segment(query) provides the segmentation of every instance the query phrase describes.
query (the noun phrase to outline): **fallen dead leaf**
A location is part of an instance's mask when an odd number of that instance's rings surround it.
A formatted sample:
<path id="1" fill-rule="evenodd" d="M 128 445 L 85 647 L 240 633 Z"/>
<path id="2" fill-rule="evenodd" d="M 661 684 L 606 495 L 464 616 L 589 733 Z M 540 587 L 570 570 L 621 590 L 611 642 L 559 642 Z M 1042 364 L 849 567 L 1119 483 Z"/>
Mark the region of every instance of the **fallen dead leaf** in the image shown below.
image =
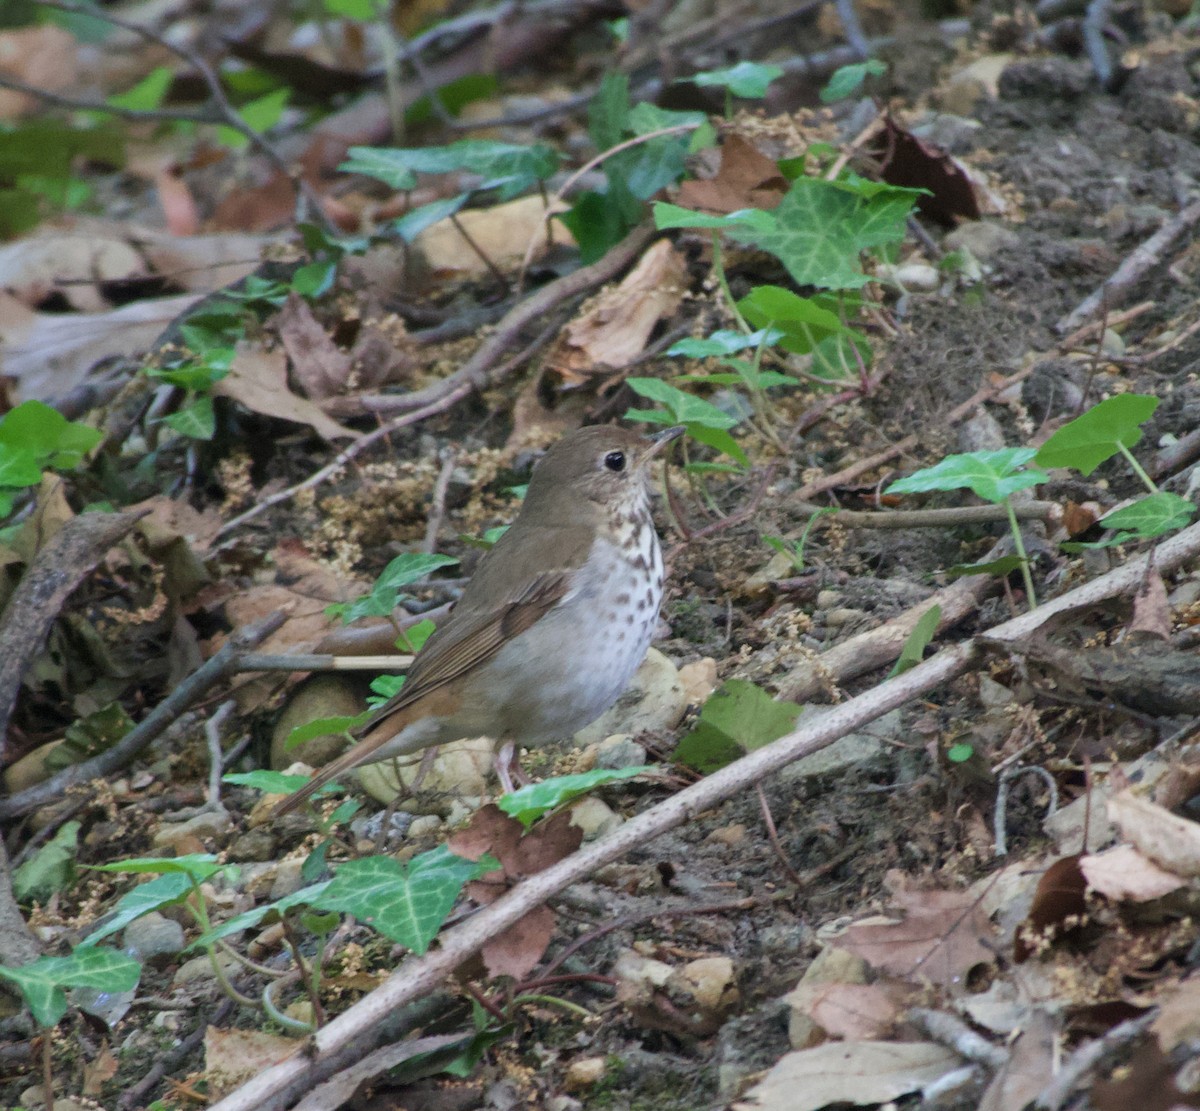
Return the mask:
<path id="1" fill-rule="evenodd" d="M 352 362 L 349 354 L 337 346 L 325 328 L 317 321 L 308 302 L 292 291 L 276 318 L 280 339 L 289 357 L 293 376 L 307 398 L 318 402 L 345 391 L 350 374 Z"/>
<path id="2" fill-rule="evenodd" d="M 56 91 L 69 88 L 76 81 L 79 41 L 68 30 L 52 23 L 44 23 L 36 26 L 7 30 L 0 34 L 0 72 L 41 89 Z M 42 101 L 35 96 L 9 89 L 0 89 L 0 120 L 13 120 L 43 107 Z"/>
<path id="3" fill-rule="evenodd" d="M 778 206 L 789 186 L 774 160 L 770 159 L 739 134 L 731 133 L 722 144 L 720 168 L 714 178 L 706 180 L 686 180 L 679 188 L 679 205 L 692 209 L 721 214 L 726 214 L 749 208 L 770 210 Z"/>
<path id="4" fill-rule="evenodd" d="M 287 361 L 283 350 L 265 351 L 241 343 L 232 362 L 229 374 L 213 386 L 213 393 L 233 399 L 252 411 L 276 418 L 310 426 L 319 435 L 328 440 L 344 437 L 359 439 L 361 434 L 337 422 L 323 412 L 315 403 L 292 392 L 287 384 Z"/>
<path id="5" fill-rule="evenodd" d="M 582 382 L 590 375 L 624 367 L 641 354 L 655 326 L 673 313 L 680 303 L 688 285 L 686 263 L 668 239 L 660 239 L 646 251 L 637 265 L 619 284 L 605 289 L 590 304 L 580 318 L 567 325 L 554 349 L 547 357 L 547 364 L 569 381 Z"/>
<path id="6" fill-rule="evenodd" d="M 1134 598 L 1132 617 L 1127 628 L 1129 634 L 1141 632 L 1160 637 L 1165 640 L 1170 638 L 1172 625 L 1171 609 L 1163 579 L 1156 569 L 1151 566 Z"/>
<path id="7" fill-rule="evenodd" d="M 902 920 L 887 919 L 867 920 L 850 925 L 836 943 L 840 947 L 857 954 L 878 970 L 918 981 L 927 980 L 940 984 L 961 986 L 971 968 L 994 961 L 993 953 L 983 942 L 993 938 L 995 932 L 982 909 L 978 895 L 970 891 L 916 888 L 902 873 L 891 872 L 886 880 L 893 893 L 890 901 L 905 912 Z"/>
<path id="8" fill-rule="evenodd" d="M 1028 918 L 1016 934 L 1014 941 L 1014 955 L 1017 962 L 1022 962 L 1035 952 L 1044 939 L 1058 937 L 1081 924 L 1086 919 L 1087 909 L 1085 898 L 1086 881 L 1079 867 L 1080 853 L 1056 860 L 1046 868 L 1038 883 Z"/>
<path id="9" fill-rule="evenodd" d="M 908 1042 L 849 1041 L 832 1042 L 809 1049 L 788 1053 L 734 1107 L 736 1111 L 817 1111 L 831 1104 L 846 1103 L 856 1105 L 883 1103 L 917 1091 L 959 1066 L 962 1060 L 952 1050 L 932 1042 Z"/>
<path id="10" fill-rule="evenodd" d="M 1034 1008 L 1027 1016 L 1019 1035 L 1011 1046 L 1009 1060 L 998 1069 L 985 1091 L 977 1111 L 1023 1111 L 1043 1090 L 1052 1079 L 1058 1060 L 1057 1043 L 1059 1024 L 1045 1008 Z"/>
<path id="11" fill-rule="evenodd" d="M 1131 845 L 1123 844 L 1105 852 L 1083 856 L 1079 863 L 1089 888 L 1116 902 L 1144 903 L 1161 898 L 1185 886 L 1185 879 L 1160 867 Z"/>
<path id="12" fill-rule="evenodd" d="M 209 1094 L 215 1098 L 220 1098 L 248 1079 L 288 1057 L 302 1044 L 301 1040 L 259 1031 L 233 1028 L 227 1031 L 208 1026 L 205 1036 L 205 1068 Z"/>
<path id="13" fill-rule="evenodd" d="M 1134 846 L 1144 855 L 1171 873 L 1190 879 L 1200 875 L 1200 824 L 1178 816 L 1131 790 L 1123 790 L 1109 799 L 1106 807 L 1109 818 L 1119 829 L 1123 838 Z"/>

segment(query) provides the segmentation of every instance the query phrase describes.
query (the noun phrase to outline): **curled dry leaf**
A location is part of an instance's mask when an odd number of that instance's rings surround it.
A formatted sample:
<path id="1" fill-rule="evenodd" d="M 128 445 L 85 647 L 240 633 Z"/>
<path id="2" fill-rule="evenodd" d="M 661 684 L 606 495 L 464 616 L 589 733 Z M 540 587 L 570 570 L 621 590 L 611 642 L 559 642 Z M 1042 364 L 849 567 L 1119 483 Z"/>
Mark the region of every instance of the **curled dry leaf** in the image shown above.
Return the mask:
<path id="1" fill-rule="evenodd" d="M 920 981 L 926 980 L 945 985 L 961 985 L 972 968 L 993 962 L 993 953 L 984 941 L 991 941 L 995 932 L 983 911 L 978 896 L 972 891 L 914 887 L 906 876 L 892 872 L 888 877 L 893 903 L 905 913 L 902 920 L 876 918 L 853 923 L 837 941 L 838 946 L 858 955 L 878 970 Z"/>
<path id="2" fill-rule="evenodd" d="M 1129 842 L 1142 854 L 1171 873 L 1188 879 L 1200 876 L 1200 824 L 1178 816 L 1161 806 L 1126 789 L 1107 801 L 1107 815 L 1120 831 L 1123 839 Z"/>
<path id="3" fill-rule="evenodd" d="M 1165 897 L 1185 885 L 1185 879 L 1160 867 L 1131 845 L 1120 845 L 1103 853 L 1087 855 L 1080 859 L 1080 868 L 1090 889 L 1113 901 L 1142 903 Z"/>
<path id="4" fill-rule="evenodd" d="M 1132 618 L 1127 629 L 1127 633 L 1144 632 L 1166 640 L 1170 637 L 1172 623 L 1170 606 L 1165 585 L 1161 576 L 1152 566 L 1134 598 Z"/>
<path id="5" fill-rule="evenodd" d="M 308 425 L 319 435 L 328 440 L 344 437 L 359 439 L 361 434 L 331 419 L 315 403 L 292 392 L 288 386 L 286 358 L 282 351 L 264 351 L 243 345 L 239 346 L 228 375 L 213 386 L 213 392 L 239 402 L 252 411 L 280 419 Z"/>
<path id="6" fill-rule="evenodd" d="M 670 317 L 680 303 L 688 284 L 686 264 L 668 239 L 660 239 L 647 250 L 638 264 L 617 286 L 607 288 L 591 302 L 584 315 L 567 326 L 556 346 L 547 359 L 547 364 L 569 381 L 584 382 L 589 375 L 626 366 L 642 353 L 653 330 L 662 319 Z"/>

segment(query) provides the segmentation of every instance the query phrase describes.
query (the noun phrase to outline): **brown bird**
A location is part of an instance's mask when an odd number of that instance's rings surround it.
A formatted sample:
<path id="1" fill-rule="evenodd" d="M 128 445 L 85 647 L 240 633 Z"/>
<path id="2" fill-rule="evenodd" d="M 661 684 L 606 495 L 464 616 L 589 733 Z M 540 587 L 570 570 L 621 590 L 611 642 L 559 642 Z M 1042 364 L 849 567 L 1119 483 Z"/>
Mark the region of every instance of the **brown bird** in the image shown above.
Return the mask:
<path id="1" fill-rule="evenodd" d="M 455 607 L 417 654 L 402 689 L 356 730 L 356 743 L 275 808 L 276 816 L 291 810 L 332 779 L 359 765 L 383 761 L 460 738 L 487 735 L 502 743 L 496 766 L 506 791 L 512 788 L 507 769 L 516 743 L 534 747 L 568 737 L 600 716 L 621 694 L 646 654 L 657 620 L 665 580 L 661 551 L 649 508 L 649 460 L 685 430 L 675 426 L 648 438 L 613 426 L 595 426 L 569 434 L 553 445 L 535 467 L 519 517 L 482 560 Z"/>

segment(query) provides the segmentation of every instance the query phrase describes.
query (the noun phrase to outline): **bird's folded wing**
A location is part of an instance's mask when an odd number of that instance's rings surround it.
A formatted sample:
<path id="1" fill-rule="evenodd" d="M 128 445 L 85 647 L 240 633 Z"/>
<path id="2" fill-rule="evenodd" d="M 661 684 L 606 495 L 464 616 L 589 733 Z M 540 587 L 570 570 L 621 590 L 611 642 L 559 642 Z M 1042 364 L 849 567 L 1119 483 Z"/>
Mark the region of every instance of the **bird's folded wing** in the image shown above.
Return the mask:
<path id="1" fill-rule="evenodd" d="M 465 615 L 457 615 L 462 626 L 446 630 L 450 634 L 443 639 L 431 637 L 418 656 L 402 688 L 354 732 L 357 737 L 368 733 L 387 717 L 473 669 L 498 651 L 505 643 L 534 625 L 569 592 L 575 572 L 556 570 L 536 577 L 518 597 L 490 611 L 479 613 L 473 620 Z"/>

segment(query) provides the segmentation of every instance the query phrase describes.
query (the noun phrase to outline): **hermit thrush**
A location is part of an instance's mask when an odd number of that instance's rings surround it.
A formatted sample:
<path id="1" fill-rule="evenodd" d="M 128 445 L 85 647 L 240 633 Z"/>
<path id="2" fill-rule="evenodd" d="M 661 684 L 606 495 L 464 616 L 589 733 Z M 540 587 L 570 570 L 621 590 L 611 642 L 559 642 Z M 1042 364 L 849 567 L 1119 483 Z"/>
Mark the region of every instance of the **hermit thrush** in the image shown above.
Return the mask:
<path id="1" fill-rule="evenodd" d="M 553 445 L 535 468 L 518 519 L 484 557 L 455 607 L 418 653 L 401 690 L 356 731 L 356 743 L 277 807 L 277 815 L 292 809 L 328 781 L 359 765 L 387 760 L 459 738 L 486 735 L 504 744 L 497 765 L 506 788 L 511 789 L 506 773 L 514 744 L 536 746 L 567 737 L 594 720 L 615 702 L 644 658 L 656 624 L 665 581 L 662 557 L 648 502 L 648 460 L 684 431 L 676 426 L 648 438 L 612 426 L 595 426 L 570 434 Z"/>

